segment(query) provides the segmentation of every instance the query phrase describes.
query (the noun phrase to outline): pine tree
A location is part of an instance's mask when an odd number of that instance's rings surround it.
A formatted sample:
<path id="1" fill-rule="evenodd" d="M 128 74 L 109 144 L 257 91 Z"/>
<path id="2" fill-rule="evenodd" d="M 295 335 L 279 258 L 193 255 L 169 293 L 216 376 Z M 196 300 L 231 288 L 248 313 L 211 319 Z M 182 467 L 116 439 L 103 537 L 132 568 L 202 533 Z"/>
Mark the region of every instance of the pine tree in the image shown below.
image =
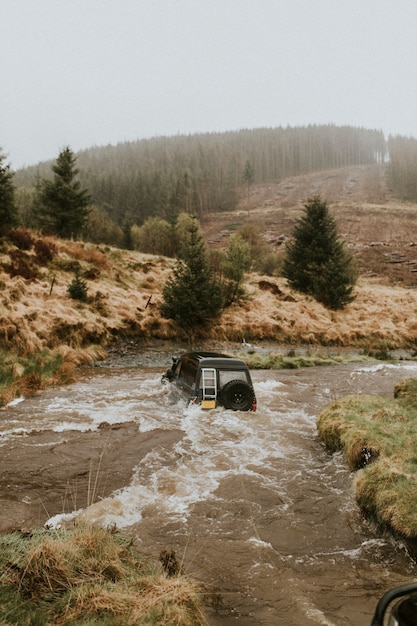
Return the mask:
<path id="1" fill-rule="evenodd" d="M 0 228 L 8 228 L 17 226 L 18 221 L 17 217 L 17 213 L 15 205 L 15 188 L 13 182 L 13 174 L 10 169 L 10 165 L 4 165 L 3 163 L 6 157 L 0 153 Z"/>
<path id="2" fill-rule="evenodd" d="M 75 273 L 74 278 L 67 288 L 68 293 L 72 299 L 79 300 L 84 302 L 87 301 L 87 297 L 88 287 L 86 281 L 81 278 L 80 271 L 79 267 L 75 267 Z"/>
<path id="3" fill-rule="evenodd" d="M 197 219 L 193 218 L 187 234 L 182 243 L 181 254 L 174 267 L 172 277 L 168 279 L 163 288 L 163 302 L 160 309 L 163 316 L 176 322 L 179 327 L 189 332 L 192 338 L 198 330 L 203 331 L 208 329 L 219 316 L 222 308 L 222 291 L 221 284 L 213 277 L 212 272 L 207 262 L 203 238 L 199 230 Z"/>
<path id="4" fill-rule="evenodd" d="M 245 167 L 243 173 L 243 179 L 247 186 L 249 192 L 249 187 L 253 184 L 255 177 L 255 175 L 253 167 L 250 161 L 248 159 L 245 164 Z"/>
<path id="5" fill-rule="evenodd" d="M 299 291 L 310 295 L 325 306 L 334 310 L 343 308 L 354 299 L 352 293 L 356 280 L 356 274 L 353 264 L 353 260 L 347 251 L 343 240 L 338 237 L 335 220 L 329 215 L 327 203 L 317 195 L 304 205 L 305 213 L 296 223 L 293 233 L 293 239 L 287 246 L 283 269 L 283 274 L 288 280 L 291 287 Z"/>
<path id="6" fill-rule="evenodd" d="M 90 198 L 86 190 L 81 189 L 81 184 L 76 178 L 79 171 L 75 166 L 76 158 L 70 148 L 66 147 L 60 153 L 56 162 L 51 168 L 54 173 L 53 180 L 42 179 L 37 185 L 36 216 L 38 224 L 42 229 L 47 230 L 63 238 L 77 237 L 81 232 L 88 219 Z"/>

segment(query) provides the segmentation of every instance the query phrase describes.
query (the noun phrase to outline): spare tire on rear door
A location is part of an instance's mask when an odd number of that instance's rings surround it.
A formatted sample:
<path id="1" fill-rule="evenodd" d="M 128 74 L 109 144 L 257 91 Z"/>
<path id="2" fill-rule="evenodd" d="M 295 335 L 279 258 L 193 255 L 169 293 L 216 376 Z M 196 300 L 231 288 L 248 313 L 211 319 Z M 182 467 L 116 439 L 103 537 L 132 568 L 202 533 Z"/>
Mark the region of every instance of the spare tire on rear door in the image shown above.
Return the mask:
<path id="1" fill-rule="evenodd" d="M 226 409 L 239 410 L 246 411 L 252 408 L 254 397 L 254 392 L 251 386 L 247 382 L 240 380 L 232 380 L 225 384 L 221 392 L 221 402 Z"/>

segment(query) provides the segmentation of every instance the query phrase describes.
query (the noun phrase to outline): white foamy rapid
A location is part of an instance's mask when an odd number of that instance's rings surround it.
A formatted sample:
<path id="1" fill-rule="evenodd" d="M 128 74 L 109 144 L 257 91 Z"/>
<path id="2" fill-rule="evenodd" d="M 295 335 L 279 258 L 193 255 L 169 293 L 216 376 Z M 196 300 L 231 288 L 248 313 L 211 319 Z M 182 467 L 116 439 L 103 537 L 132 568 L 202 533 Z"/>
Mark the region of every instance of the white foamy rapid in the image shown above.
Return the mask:
<path id="1" fill-rule="evenodd" d="M 184 402 L 171 403 L 168 389 L 154 379 L 150 382 L 144 373 L 138 374 L 137 387 L 129 411 L 129 419 L 134 418 L 141 432 L 148 432 L 155 429 L 181 429 L 185 435 L 175 446 L 169 458 L 159 448 L 149 452 L 138 464 L 131 483 L 111 497 L 93 504 L 82 512 L 82 517 L 92 522 L 124 528 L 140 521 L 143 515 L 150 507 L 165 519 L 186 520 L 192 505 L 212 496 L 224 478 L 236 475 L 258 475 L 258 470 L 262 470 L 264 480 L 268 482 L 268 466 L 272 469 L 277 459 L 293 452 L 288 442 L 283 446 L 280 440 L 280 423 L 282 419 L 289 420 L 295 428 L 313 430 L 313 420 L 299 408 L 292 409 L 289 415 L 276 400 L 277 391 L 284 398 L 281 382 L 273 378 L 261 382 L 255 385 L 259 408 L 257 412 L 235 412 L 219 408 L 206 412 L 196 405 L 185 406 Z M 100 417 L 111 423 L 118 420 L 116 395 L 116 413 L 110 417 L 100 406 L 88 413 L 85 398 L 83 404 L 84 423 L 97 425 Z M 60 524 L 62 519 L 58 516 L 47 524 Z M 82 412 L 77 403 L 77 416 Z M 146 403 L 137 400 L 146 396 Z M 87 411 L 90 418 L 87 423 L 85 416 Z"/>
<path id="2" fill-rule="evenodd" d="M 138 370 L 127 375 L 120 372 L 112 373 L 106 372 L 95 373 L 91 376 L 86 376 L 76 383 L 63 387 L 48 390 L 37 396 L 11 403 L 1 415 L 0 426 L 0 446 L 14 436 L 47 430 L 59 433 L 71 430 L 82 432 L 98 429 L 102 423 L 113 424 L 137 421 L 141 414 L 148 412 L 152 414 L 159 408 L 161 395 L 161 376 L 153 371 L 145 374 L 143 370 Z"/>

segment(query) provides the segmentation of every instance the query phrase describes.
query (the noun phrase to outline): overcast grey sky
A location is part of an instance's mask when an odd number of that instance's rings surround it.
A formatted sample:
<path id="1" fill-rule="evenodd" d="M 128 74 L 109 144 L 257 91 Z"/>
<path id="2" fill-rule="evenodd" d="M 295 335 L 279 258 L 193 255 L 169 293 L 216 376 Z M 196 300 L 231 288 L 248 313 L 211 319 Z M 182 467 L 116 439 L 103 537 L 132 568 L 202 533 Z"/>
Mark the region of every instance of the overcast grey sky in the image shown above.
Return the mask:
<path id="1" fill-rule="evenodd" d="M 333 123 L 383 130 L 385 134 L 417 135 L 417 0 L 0 0 L 1 39 L 0 146 L 14 169 L 56 157 L 62 147 L 68 145 L 74 150 L 161 135 L 267 127 Z"/>

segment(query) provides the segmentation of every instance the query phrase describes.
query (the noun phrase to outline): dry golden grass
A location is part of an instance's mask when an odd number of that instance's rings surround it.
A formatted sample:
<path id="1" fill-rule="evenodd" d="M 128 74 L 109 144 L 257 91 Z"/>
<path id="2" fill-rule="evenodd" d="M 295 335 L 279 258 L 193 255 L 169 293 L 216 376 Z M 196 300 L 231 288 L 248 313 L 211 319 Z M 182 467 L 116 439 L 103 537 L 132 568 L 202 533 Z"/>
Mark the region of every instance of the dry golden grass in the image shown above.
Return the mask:
<path id="1" fill-rule="evenodd" d="M 202 609 L 202 586 L 183 575 L 168 576 L 163 569 L 138 553 L 127 539 L 108 530 L 92 526 L 78 526 L 71 530 L 51 531 L 39 530 L 26 537 L 15 533 L 1 538 L 0 570 L 1 588 L 0 619 L 7 617 L 12 623 L 27 624 L 66 624 L 81 625 L 97 623 L 110 626 L 134 626 L 138 624 L 160 625 L 175 624 L 179 626 L 203 626 L 206 622 Z"/>
<path id="2" fill-rule="evenodd" d="M 247 303 L 226 311 L 215 331 L 226 339 L 235 340 L 244 336 L 247 340 L 266 339 L 280 342 L 365 347 L 370 347 L 384 344 L 390 348 L 412 346 L 417 341 L 417 292 L 412 289 L 382 285 L 375 281 L 361 279 L 355 290 L 356 300 L 343 311 L 330 311 L 312 299 L 289 290 L 284 279 L 261 277 L 263 281 L 267 281 L 280 289 L 281 294 L 277 295 L 269 291 L 259 289 L 259 276 L 251 275 L 248 282 L 247 289 L 250 299 Z"/>
<path id="3" fill-rule="evenodd" d="M 184 335 L 171 321 L 162 319 L 159 313 L 162 287 L 170 273 L 171 260 L 141 253 L 53 240 L 58 252 L 53 261 L 36 280 L 26 280 L 19 276 L 12 278 L 4 272 L 0 273 L 2 288 L 0 299 L 0 343 L 4 348 L 32 354 L 42 349 L 62 349 L 67 346 L 74 350 L 85 351 L 93 344 L 105 346 L 120 334 L 149 338 L 183 339 Z M 247 299 L 225 311 L 219 322 L 211 331 L 211 338 L 228 341 L 258 340 L 319 345 L 329 345 L 365 347 L 384 344 L 388 348 L 411 347 L 417 340 L 417 291 L 411 288 L 385 285 L 374 279 L 361 279 L 355 290 L 356 300 L 341 312 L 329 311 L 312 299 L 289 289 L 284 279 L 249 274 L 246 283 Z M 86 279 L 89 299 L 84 303 L 70 299 L 67 289 L 73 277 L 73 262 L 79 263 L 84 274 L 88 276 L 93 267 L 100 270 L 92 279 Z M 87 361 L 92 357 L 85 353 Z"/>

